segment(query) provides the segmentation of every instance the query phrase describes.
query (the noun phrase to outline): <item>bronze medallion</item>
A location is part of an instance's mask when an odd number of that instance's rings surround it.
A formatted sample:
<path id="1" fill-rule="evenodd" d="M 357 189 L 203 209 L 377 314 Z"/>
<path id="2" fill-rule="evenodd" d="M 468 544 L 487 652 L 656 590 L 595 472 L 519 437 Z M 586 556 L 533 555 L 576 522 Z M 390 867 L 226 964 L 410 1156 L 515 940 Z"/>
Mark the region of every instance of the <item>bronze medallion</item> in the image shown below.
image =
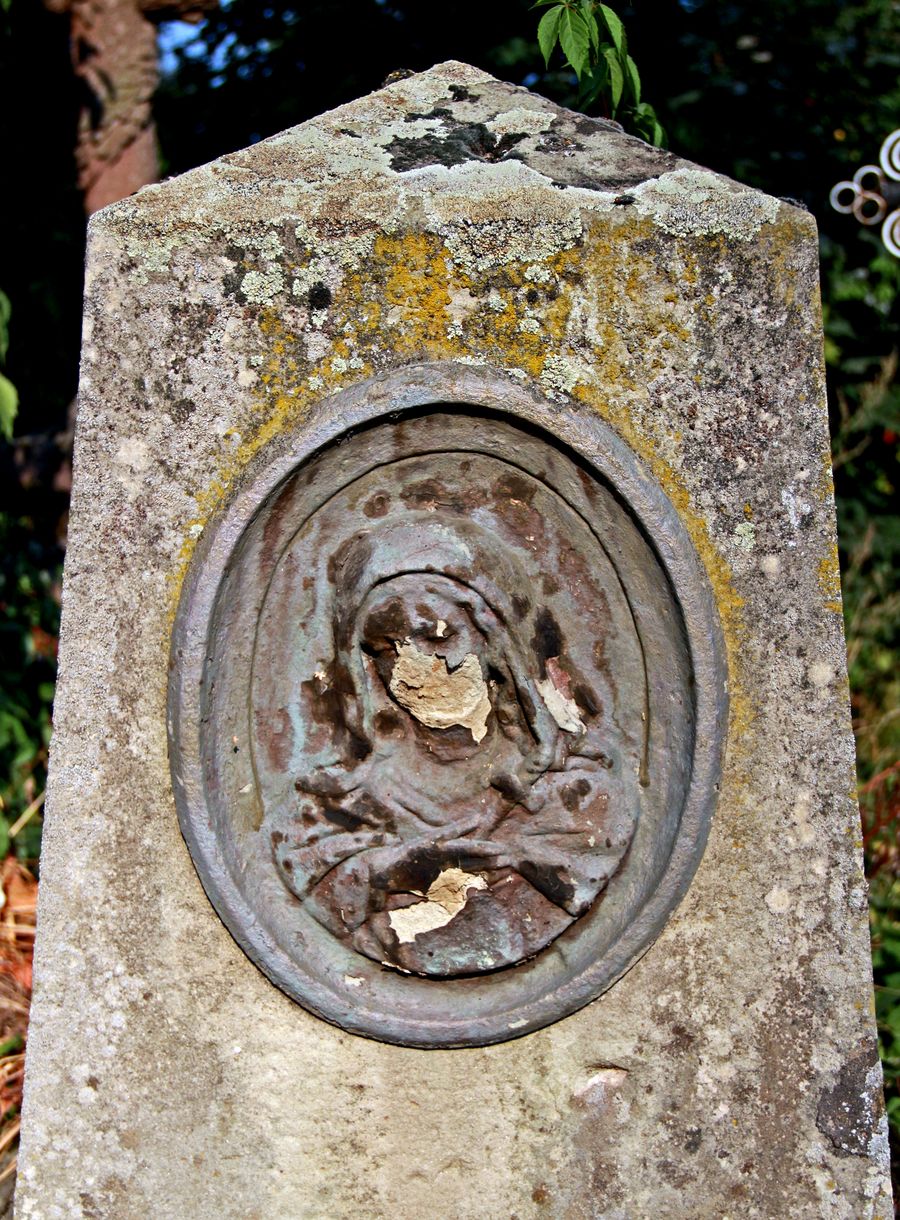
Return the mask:
<path id="1" fill-rule="evenodd" d="M 402 376 L 347 395 L 342 415 L 356 426 L 262 465 L 209 531 L 194 561 L 175 628 L 171 701 L 173 773 L 183 829 L 210 897 L 237 940 L 274 981 L 307 1008 L 355 1032 L 412 1045 L 464 1045 L 496 1041 L 540 1026 L 578 1008 L 614 981 L 655 936 L 691 878 L 705 839 L 723 738 L 725 681 L 717 625 L 702 571 L 673 509 L 623 446 L 595 419 L 577 449 L 539 426 L 541 409 L 490 378 L 454 372 L 439 401 L 427 403 L 424 386 Z M 458 400 L 472 380 L 479 385 L 478 405 Z"/>

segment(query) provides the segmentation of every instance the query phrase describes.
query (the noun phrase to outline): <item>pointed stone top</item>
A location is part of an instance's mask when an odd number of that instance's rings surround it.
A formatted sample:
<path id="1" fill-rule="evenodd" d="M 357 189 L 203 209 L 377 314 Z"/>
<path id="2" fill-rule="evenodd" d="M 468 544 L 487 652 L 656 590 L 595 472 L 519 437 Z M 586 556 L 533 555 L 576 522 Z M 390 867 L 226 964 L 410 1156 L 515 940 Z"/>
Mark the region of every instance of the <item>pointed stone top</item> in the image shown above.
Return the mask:
<path id="1" fill-rule="evenodd" d="M 776 202 L 626 134 L 618 123 L 572 112 L 524 88 L 504 83 L 469 65 L 452 60 L 401 80 L 270 138 L 141 192 L 102 211 L 93 226 L 124 225 L 133 238 L 143 231 L 174 234 L 197 228 L 276 224 L 313 212 L 320 220 L 330 213 L 339 226 L 350 213 L 368 215 L 384 228 L 416 198 L 465 197 L 475 214 L 483 206 L 508 206 L 509 195 L 557 195 L 553 211 L 602 210 L 633 206 L 679 232 L 755 230 L 773 215 Z"/>

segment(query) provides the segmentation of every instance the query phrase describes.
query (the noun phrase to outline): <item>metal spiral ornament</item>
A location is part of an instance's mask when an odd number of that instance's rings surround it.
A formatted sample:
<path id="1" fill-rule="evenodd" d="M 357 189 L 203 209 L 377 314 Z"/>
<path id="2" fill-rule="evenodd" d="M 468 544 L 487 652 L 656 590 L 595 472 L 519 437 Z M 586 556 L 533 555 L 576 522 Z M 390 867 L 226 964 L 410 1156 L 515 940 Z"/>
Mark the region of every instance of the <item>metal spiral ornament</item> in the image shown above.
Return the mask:
<path id="1" fill-rule="evenodd" d="M 885 175 L 895 181 L 900 181 L 900 128 L 889 135 L 885 140 L 880 151 L 879 161 Z"/>
<path id="2" fill-rule="evenodd" d="M 831 206 L 840 213 L 853 215 L 859 223 L 869 227 L 882 224 L 881 236 L 886 249 L 894 256 L 900 258 L 900 129 L 896 129 L 884 140 L 879 155 L 879 165 L 867 164 L 857 170 L 852 179 L 839 182 L 832 189 L 830 196 Z"/>

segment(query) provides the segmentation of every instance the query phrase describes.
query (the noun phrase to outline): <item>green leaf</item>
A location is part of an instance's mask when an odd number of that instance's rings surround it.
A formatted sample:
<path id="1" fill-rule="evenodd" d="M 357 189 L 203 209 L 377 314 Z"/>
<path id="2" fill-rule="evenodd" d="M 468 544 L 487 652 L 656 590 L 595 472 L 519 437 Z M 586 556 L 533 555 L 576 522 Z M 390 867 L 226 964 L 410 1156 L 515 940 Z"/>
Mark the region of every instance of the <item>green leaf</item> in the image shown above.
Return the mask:
<path id="1" fill-rule="evenodd" d="M 559 27 L 563 9 L 558 7 L 544 14 L 539 24 L 537 32 L 537 38 L 545 63 L 545 67 L 549 65 L 550 58 L 558 39 Z"/>
<path id="2" fill-rule="evenodd" d="M 581 12 L 588 29 L 589 39 L 591 48 L 596 55 L 599 50 L 599 28 L 594 13 L 594 7 L 593 0 L 581 0 Z"/>
<path id="3" fill-rule="evenodd" d="M 4 362 L 6 358 L 8 348 L 9 334 L 8 330 L 11 313 L 11 304 L 7 295 L 0 290 L 0 365 Z"/>
<path id="4" fill-rule="evenodd" d="M 634 61 L 629 54 L 624 57 L 624 64 L 626 81 L 630 89 L 633 102 L 636 106 L 640 101 L 641 91 L 641 84 L 638 70 Z"/>
<path id="5" fill-rule="evenodd" d="M 553 5 L 557 7 L 561 10 L 566 6 L 559 0 L 538 0 L 530 6 L 532 10 L 543 7 L 547 7 Z"/>
<path id="6" fill-rule="evenodd" d="M 583 80 L 578 102 L 580 108 L 585 110 L 595 102 L 598 96 L 606 90 L 608 85 L 608 68 L 604 58 L 592 67 L 591 71 Z"/>
<path id="7" fill-rule="evenodd" d="M 608 66 L 611 106 L 611 115 L 614 117 L 622 98 L 625 83 L 623 70 L 616 50 L 607 45 L 604 49 L 604 57 Z"/>
<path id="8" fill-rule="evenodd" d="M 590 37 L 587 26 L 579 13 L 566 8 L 561 17 L 559 32 L 559 41 L 568 62 L 580 80 L 589 66 L 590 50 Z"/>
<path id="9" fill-rule="evenodd" d="M 607 5 L 600 3 L 599 10 L 617 51 L 623 53 L 626 46 L 626 37 L 624 27 L 619 17 Z"/>
<path id="10" fill-rule="evenodd" d="M 13 434 L 13 426 L 18 410 L 18 394 L 14 385 L 0 372 L 0 435 L 9 441 Z"/>

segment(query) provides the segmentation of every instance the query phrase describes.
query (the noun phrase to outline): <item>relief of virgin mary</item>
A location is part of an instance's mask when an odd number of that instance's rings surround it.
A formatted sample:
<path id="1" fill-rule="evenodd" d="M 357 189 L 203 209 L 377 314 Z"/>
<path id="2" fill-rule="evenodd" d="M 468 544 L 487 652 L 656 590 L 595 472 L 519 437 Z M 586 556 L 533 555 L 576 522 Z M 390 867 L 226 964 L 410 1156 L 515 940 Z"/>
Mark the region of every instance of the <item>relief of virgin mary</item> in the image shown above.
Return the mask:
<path id="1" fill-rule="evenodd" d="M 423 975 L 449 977 L 493 971 L 536 955 L 589 910 L 620 865 L 634 832 L 633 802 L 625 799 L 621 732 L 614 716 L 613 693 L 596 670 L 580 673 L 551 609 L 538 595 L 513 542 L 469 516 L 414 512 L 355 532 L 330 559 L 331 659 L 304 683 L 304 715 L 328 727 L 324 743 L 295 778 L 293 802 L 269 811 L 265 824 L 281 879 L 321 924 L 360 953 L 394 968 Z"/>

